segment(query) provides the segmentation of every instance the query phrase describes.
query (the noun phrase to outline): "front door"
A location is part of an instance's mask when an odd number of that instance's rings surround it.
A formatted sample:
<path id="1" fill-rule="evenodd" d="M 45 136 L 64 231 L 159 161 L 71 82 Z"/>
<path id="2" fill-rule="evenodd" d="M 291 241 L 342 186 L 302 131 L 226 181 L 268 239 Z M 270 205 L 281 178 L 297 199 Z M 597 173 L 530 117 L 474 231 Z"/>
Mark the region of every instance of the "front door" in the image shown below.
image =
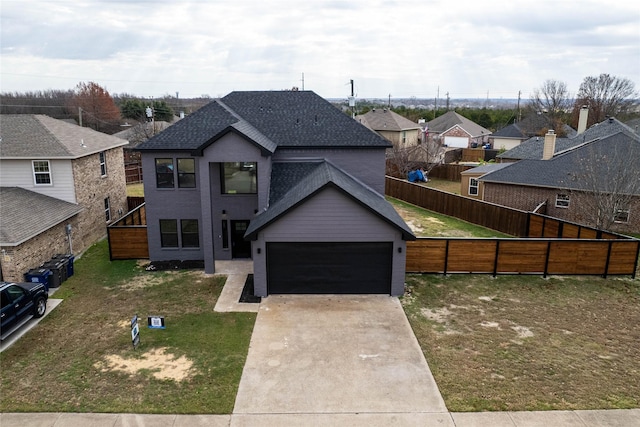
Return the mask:
<path id="1" fill-rule="evenodd" d="M 249 224 L 249 220 L 231 220 L 231 232 L 232 254 L 232 258 L 251 258 L 251 245 L 250 241 L 245 241 L 244 236 Z"/>

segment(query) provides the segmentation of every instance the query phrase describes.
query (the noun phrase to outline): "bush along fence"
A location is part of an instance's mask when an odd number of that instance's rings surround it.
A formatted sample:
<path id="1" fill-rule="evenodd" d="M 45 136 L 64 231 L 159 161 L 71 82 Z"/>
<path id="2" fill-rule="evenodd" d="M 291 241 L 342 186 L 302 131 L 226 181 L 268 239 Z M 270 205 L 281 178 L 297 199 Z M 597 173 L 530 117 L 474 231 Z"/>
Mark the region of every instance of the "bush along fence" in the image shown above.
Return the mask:
<path id="1" fill-rule="evenodd" d="M 488 238 L 422 238 L 407 242 L 407 272 L 420 273 L 464 273 L 515 274 L 600 275 L 604 277 L 611 275 L 630 275 L 635 279 L 640 253 L 640 240 L 545 216 L 509 208 L 428 188 L 395 178 L 386 177 L 386 191 L 387 195 L 427 209 L 516 236 L 512 239 Z"/>

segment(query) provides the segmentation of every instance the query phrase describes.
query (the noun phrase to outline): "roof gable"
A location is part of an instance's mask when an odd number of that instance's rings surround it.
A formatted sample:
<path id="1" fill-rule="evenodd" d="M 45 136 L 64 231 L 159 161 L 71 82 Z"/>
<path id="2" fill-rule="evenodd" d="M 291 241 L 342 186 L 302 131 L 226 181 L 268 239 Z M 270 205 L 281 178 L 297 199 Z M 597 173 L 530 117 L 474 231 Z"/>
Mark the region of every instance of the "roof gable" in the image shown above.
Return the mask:
<path id="1" fill-rule="evenodd" d="M 360 125 L 322 98 L 310 91 L 258 91 L 254 92 L 233 92 L 221 99 L 213 101 L 136 148 L 143 150 L 169 150 L 176 151 L 185 150 L 198 153 L 232 129 L 246 137 L 267 152 L 274 152 L 277 147 L 312 148 L 340 148 L 345 147 L 390 148 L 391 144 L 374 132 Z"/>
<path id="2" fill-rule="evenodd" d="M 0 158 L 22 159 L 45 158 L 76 159 L 110 149 L 126 145 L 127 141 L 97 131 L 43 115 L 21 114 L 1 114 L 0 119 Z"/>
<path id="3" fill-rule="evenodd" d="M 269 208 L 251 221 L 246 233 L 245 238 L 255 238 L 258 232 L 313 196 L 323 189 L 329 187 L 335 188 L 379 217 L 394 227 L 400 230 L 405 240 L 412 240 L 416 238 L 409 228 L 392 206 L 385 200 L 383 196 L 358 181 L 353 177 L 326 160 L 321 162 L 311 162 L 311 164 L 297 163 L 291 163 L 279 165 L 275 164 L 272 170 L 272 180 L 275 196 L 270 202 Z M 286 190 L 286 182 L 291 183 L 294 177 L 300 177 L 300 180 L 294 183 Z M 283 177 L 277 177 L 280 173 Z M 304 171 L 308 173 L 303 176 Z"/>
<path id="4" fill-rule="evenodd" d="M 356 121 L 358 121 L 367 127 L 376 131 L 397 131 L 420 129 L 419 125 L 392 111 L 385 108 L 383 109 L 373 109 L 362 115 L 356 116 Z"/>
<path id="5" fill-rule="evenodd" d="M 448 112 L 428 122 L 427 125 L 430 132 L 440 133 L 440 134 L 444 133 L 457 125 L 472 137 L 491 134 L 491 131 L 470 120 L 454 111 L 448 111 Z"/>

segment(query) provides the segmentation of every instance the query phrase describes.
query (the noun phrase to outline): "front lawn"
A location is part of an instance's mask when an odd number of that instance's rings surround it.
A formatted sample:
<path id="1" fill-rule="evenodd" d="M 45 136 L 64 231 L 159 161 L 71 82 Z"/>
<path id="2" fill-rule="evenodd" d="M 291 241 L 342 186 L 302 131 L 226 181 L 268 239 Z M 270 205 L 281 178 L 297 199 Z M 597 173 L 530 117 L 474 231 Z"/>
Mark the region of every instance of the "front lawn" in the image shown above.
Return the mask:
<path id="1" fill-rule="evenodd" d="M 605 279 L 594 277 L 552 277 L 547 279 L 537 276 L 502 276 L 495 278 L 479 275 L 408 275 L 407 290 L 402 303 L 449 410 L 454 411 L 504 411 L 639 408 L 640 402 L 640 282 L 629 278 Z"/>
<path id="2" fill-rule="evenodd" d="M 2 367 L 0 412 L 112 412 L 135 413 L 231 413 L 245 360 L 256 315 L 252 313 L 216 313 L 213 309 L 226 279 L 220 276 L 206 276 L 200 271 L 147 272 L 135 261 L 109 261 L 107 242 L 103 241 L 88 250 L 75 264 L 75 275 L 65 282 L 51 298 L 63 298 L 63 302 L 36 327 L 0 355 L 0 363 Z M 136 313 L 140 318 L 140 345 L 134 350 L 132 345 L 130 320 Z M 164 316 L 166 329 L 148 329 L 146 318 L 150 316 Z"/>

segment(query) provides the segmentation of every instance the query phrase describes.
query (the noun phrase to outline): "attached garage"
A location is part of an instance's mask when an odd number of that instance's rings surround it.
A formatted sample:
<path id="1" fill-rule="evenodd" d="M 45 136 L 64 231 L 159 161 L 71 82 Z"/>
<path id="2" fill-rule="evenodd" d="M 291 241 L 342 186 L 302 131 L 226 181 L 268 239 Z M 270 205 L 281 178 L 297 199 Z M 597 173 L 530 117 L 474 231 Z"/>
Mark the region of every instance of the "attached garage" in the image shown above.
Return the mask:
<path id="1" fill-rule="evenodd" d="M 393 242 L 312 242 L 283 243 L 271 242 L 266 244 L 267 272 L 267 289 L 270 294 L 391 294 L 391 287 Z"/>

